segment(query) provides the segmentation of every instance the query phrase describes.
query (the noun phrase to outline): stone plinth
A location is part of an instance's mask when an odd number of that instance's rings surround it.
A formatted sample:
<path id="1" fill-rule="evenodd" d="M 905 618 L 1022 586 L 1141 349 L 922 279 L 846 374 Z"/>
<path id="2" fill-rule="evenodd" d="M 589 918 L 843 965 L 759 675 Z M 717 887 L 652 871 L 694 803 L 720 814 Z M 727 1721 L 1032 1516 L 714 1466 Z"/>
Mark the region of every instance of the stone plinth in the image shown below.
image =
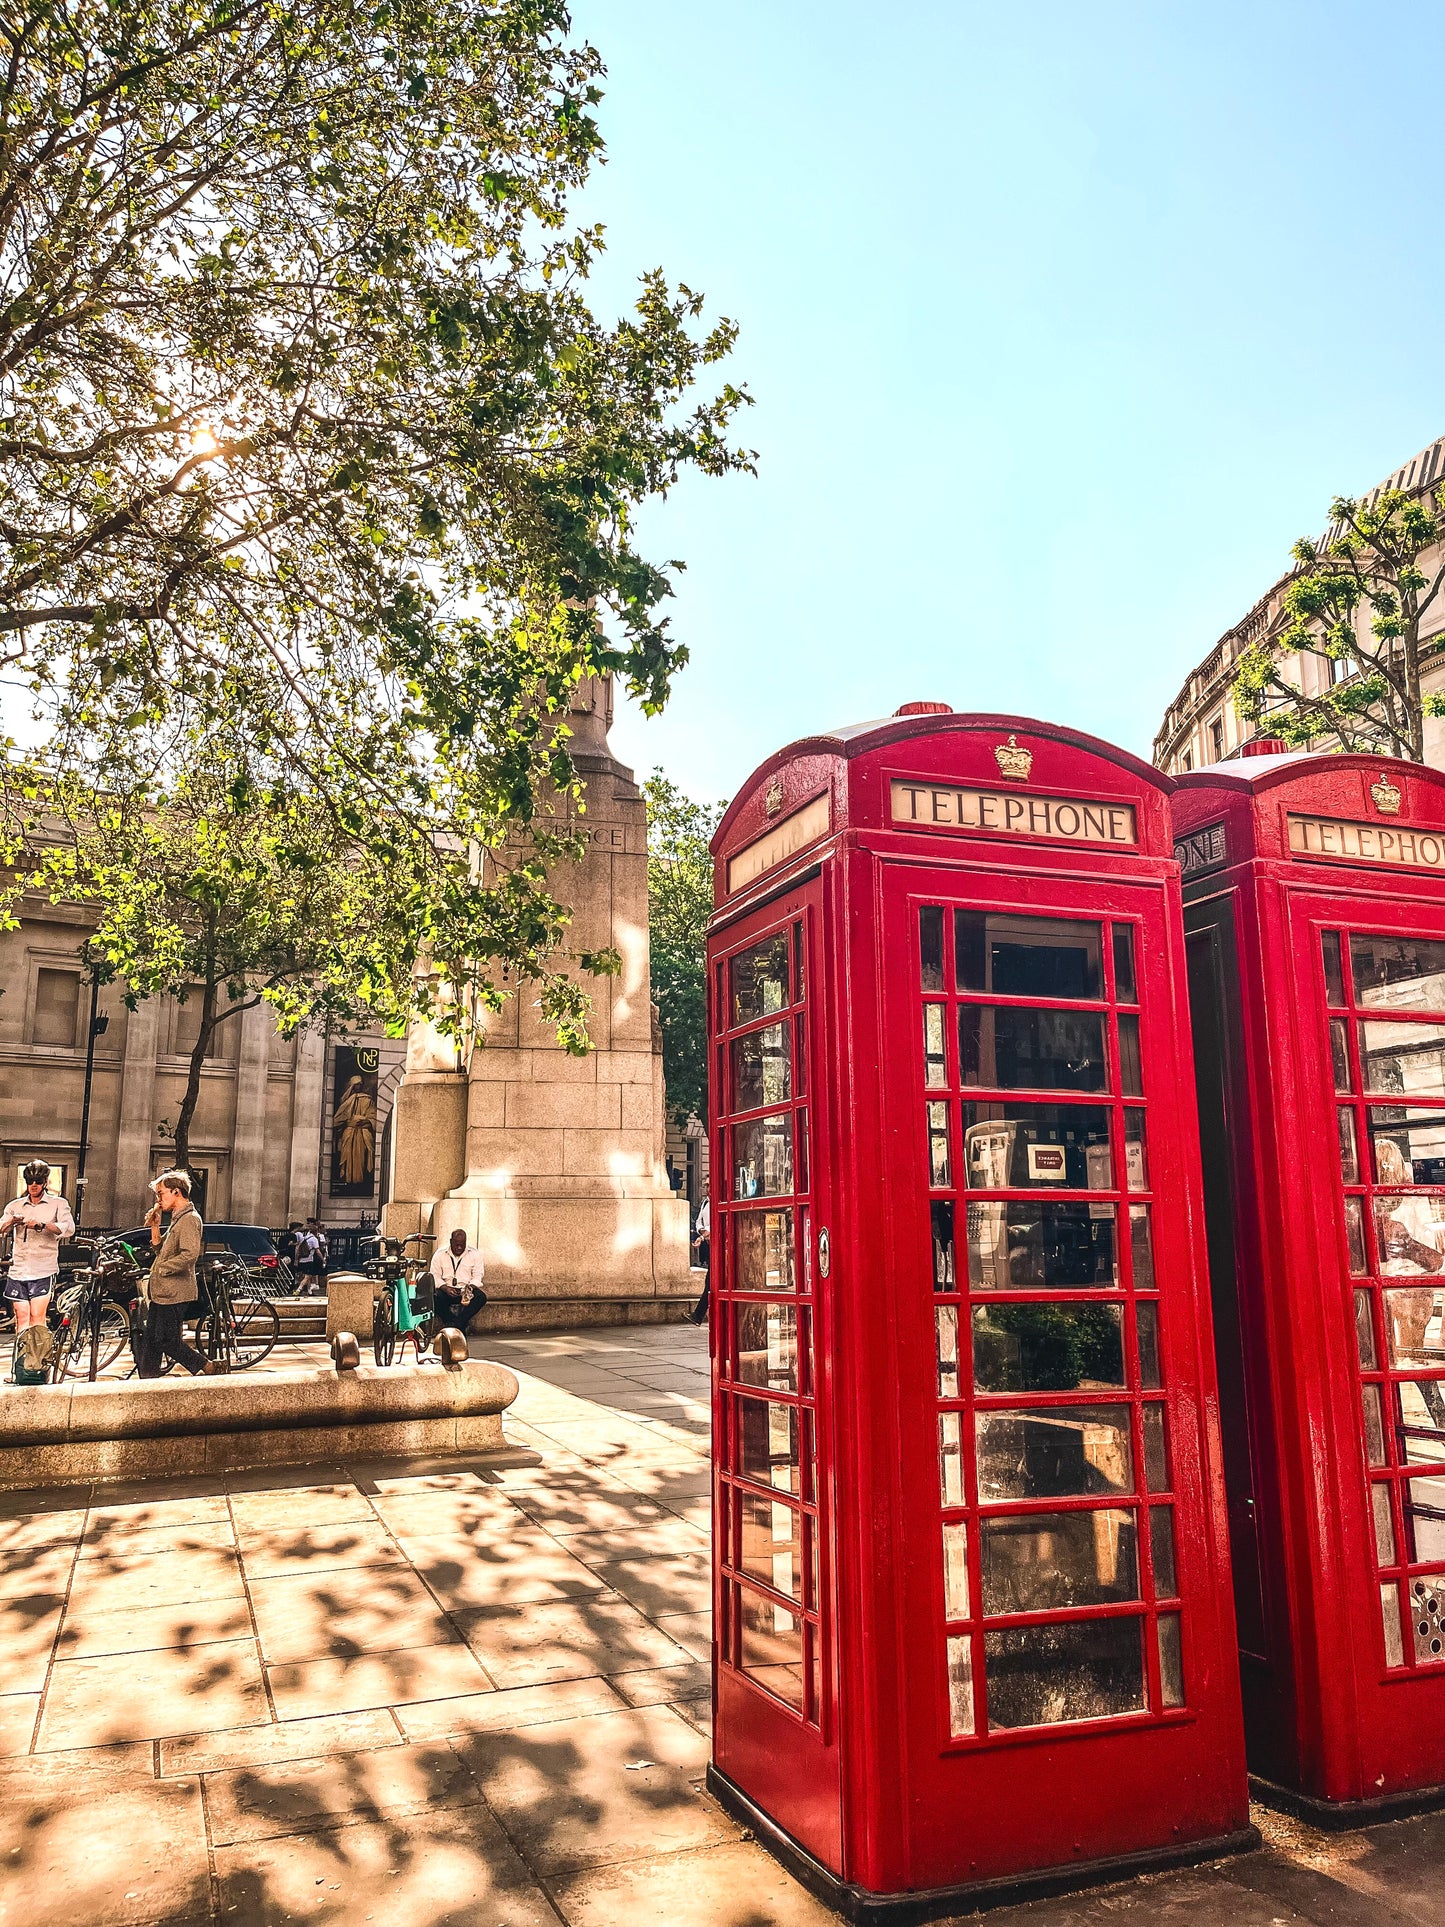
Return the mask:
<path id="1" fill-rule="evenodd" d="M 331 1273 L 327 1280 L 326 1337 L 333 1340 L 340 1332 L 350 1332 L 361 1341 L 372 1337 L 374 1300 L 377 1289 L 376 1281 L 361 1274 L 347 1273 Z"/>
<path id="2" fill-rule="evenodd" d="M 611 689 L 601 681 L 586 688 L 573 715 L 572 755 L 586 783 L 586 858 L 553 872 L 552 889 L 573 914 L 566 941 L 572 950 L 615 948 L 623 959 L 620 976 L 591 982 L 593 1052 L 583 1058 L 568 1057 L 524 990 L 490 1021 L 464 1072 L 457 1069 L 452 1042 L 418 1025 L 409 1041 L 407 1072 L 395 1109 L 396 1162 L 385 1226 L 391 1236 L 423 1230 L 442 1242 L 459 1226 L 485 1255 L 489 1304 L 481 1327 L 650 1321 L 680 1316 L 696 1298 L 689 1265 L 687 1207 L 665 1178 L 661 1039 L 653 1016 L 649 976 L 646 817 L 644 798 L 607 744 Z"/>

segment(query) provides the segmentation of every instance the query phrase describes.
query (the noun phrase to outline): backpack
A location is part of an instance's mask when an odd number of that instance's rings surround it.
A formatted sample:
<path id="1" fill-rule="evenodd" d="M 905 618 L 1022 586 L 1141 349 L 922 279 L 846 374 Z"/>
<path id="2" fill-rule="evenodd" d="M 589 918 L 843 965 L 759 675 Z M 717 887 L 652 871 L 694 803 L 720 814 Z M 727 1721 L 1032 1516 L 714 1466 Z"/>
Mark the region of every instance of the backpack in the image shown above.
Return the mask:
<path id="1" fill-rule="evenodd" d="M 18 1385 L 31 1386 L 48 1384 L 50 1376 L 50 1366 L 55 1350 L 55 1338 L 44 1323 L 27 1327 L 17 1338 L 12 1381 Z"/>

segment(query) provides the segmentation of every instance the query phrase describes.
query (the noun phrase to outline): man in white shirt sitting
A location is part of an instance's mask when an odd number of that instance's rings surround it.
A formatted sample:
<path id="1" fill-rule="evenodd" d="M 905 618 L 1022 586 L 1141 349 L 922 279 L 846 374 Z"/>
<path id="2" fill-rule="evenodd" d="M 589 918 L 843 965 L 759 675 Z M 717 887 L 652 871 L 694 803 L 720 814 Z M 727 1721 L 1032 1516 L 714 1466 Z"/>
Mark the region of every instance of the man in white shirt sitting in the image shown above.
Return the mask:
<path id="1" fill-rule="evenodd" d="M 459 1227 L 453 1231 L 447 1244 L 434 1253 L 430 1267 L 435 1286 L 435 1307 L 438 1326 L 450 1326 L 466 1333 L 471 1321 L 485 1306 L 487 1298 L 483 1289 L 484 1263 L 481 1252 L 468 1244 L 465 1231 Z"/>

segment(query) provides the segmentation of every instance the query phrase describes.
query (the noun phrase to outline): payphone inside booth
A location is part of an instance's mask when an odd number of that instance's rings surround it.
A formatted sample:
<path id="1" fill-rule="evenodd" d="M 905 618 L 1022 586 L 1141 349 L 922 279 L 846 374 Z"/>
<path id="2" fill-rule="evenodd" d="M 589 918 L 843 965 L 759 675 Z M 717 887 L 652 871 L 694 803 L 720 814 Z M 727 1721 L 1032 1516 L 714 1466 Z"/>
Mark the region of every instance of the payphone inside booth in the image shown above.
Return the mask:
<path id="1" fill-rule="evenodd" d="M 1326 1825 L 1343 1825 L 1445 1799 L 1445 779 L 1434 770 L 1377 757 L 1286 753 L 1251 757 L 1179 778 L 1173 804 L 1183 881 L 1207 1213 L 1249 1763 L 1262 1792 Z"/>
<path id="2" fill-rule="evenodd" d="M 714 1787 L 803 1877 L 852 1917 L 953 1910 L 1006 1888 L 1077 1882 L 1250 1844 L 1208 1309 L 1178 886 L 1165 779 L 1125 753 L 1068 730 L 923 706 L 780 751 L 742 789 L 715 838 L 717 904 L 709 944 L 712 1107 L 716 1662 Z"/>

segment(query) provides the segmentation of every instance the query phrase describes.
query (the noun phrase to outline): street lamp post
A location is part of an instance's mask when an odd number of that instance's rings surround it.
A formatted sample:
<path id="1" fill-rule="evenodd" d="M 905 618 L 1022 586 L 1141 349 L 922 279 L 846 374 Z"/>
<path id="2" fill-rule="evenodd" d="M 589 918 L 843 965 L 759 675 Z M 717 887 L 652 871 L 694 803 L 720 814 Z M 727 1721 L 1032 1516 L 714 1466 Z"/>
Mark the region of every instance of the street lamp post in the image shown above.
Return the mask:
<path id="1" fill-rule="evenodd" d="M 108 1015 L 98 1014 L 98 976 L 92 971 L 90 1007 L 87 1036 L 82 1109 L 77 1167 L 74 1218 L 78 1228 L 83 1215 L 89 1123 L 93 1082 L 95 1042 L 108 1028 Z"/>

